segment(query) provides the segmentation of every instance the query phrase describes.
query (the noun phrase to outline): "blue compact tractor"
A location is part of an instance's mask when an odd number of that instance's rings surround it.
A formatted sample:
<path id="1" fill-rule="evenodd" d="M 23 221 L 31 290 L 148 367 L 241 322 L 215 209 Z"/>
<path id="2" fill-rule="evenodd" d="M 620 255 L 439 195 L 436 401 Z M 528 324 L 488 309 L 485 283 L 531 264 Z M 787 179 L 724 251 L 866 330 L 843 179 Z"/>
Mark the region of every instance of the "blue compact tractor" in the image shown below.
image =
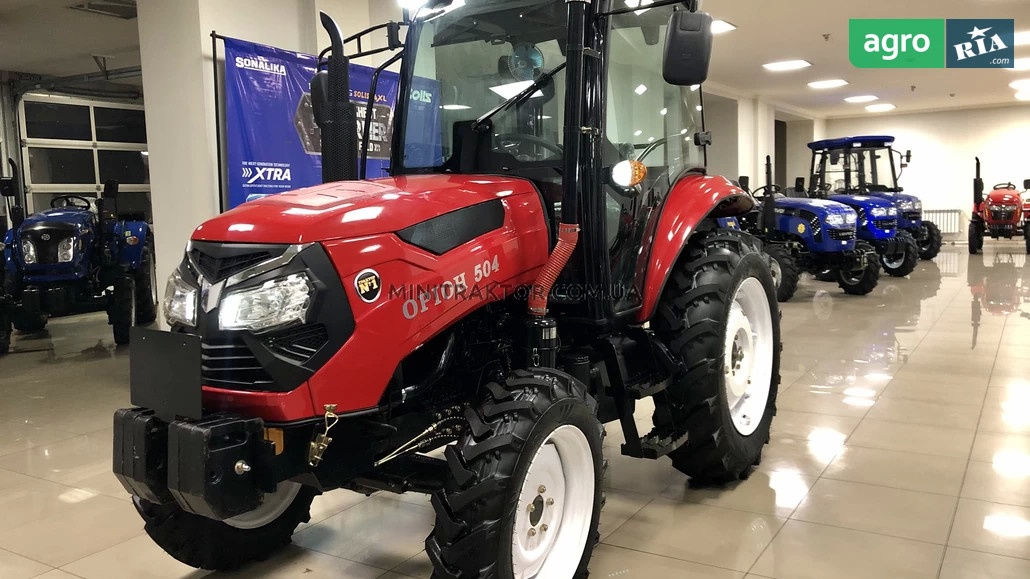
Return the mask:
<path id="1" fill-rule="evenodd" d="M 813 154 L 811 174 L 812 186 L 811 196 L 837 201 L 853 208 L 858 214 L 858 239 L 870 243 L 880 256 L 883 270 L 893 277 L 904 277 L 913 272 L 919 260 L 920 250 L 914 234 L 900 228 L 903 210 L 898 207 L 901 201 L 881 196 L 882 193 L 897 193 L 889 191 L 878 191 L 875 197 L 870 189 L 879 189 L 880 175 L 893 166 L 892 156 L 888 155 L 890 162 L 885 165 L 882 157 L 871 155 L 869 150 L 863 148 L 864 142 L 850 139 L 837 139 L 810 143 Z M 872 137 L 882 142 L 890 137 Z"/>
<path id="2" fill-rule="evenodd" d="M 893 149 L 894 136 L 859 136 L 821 141 L 809 145 L 817 156 L 821 153 L 837 154 L 843 159 L 850 159 L 856 187 L 849 187 L 848 191 L 887 199 L 895 203 L 899 210 L 898 229 L 909 233 L 915 238 L 921 259 L 930 260 L 938 255 L 942 244 L 942 235 L 937 225 L 931 221 L 922 219 L 922 202 L 918 197 L 904 193 L 899 181 L 904 169 L 911 160 L 911 150 L 903 154 Z M 851 177 L 844 177 L 844 184 L 853 182 Z"/>
<path id="3" fill-rule="evenodd" d="M 145 210 L 133 203 L 134 194 L 119 199 L 117 182 L 108 182 L 95 210 L 91 199 L 67 194 L 54 198 L 49 209 L 27 217 L 18 202 L 17 178 L 3 178 L 0 186 L 13 222 L 4 237 L 3 297 L 0 301 L 0 353 L 6 352 L 10 347 L 11 326 L 24 333 L 42 332 L 51 317 L 107 310 L 116 344 L 127 344 L 132 325 L 154 322 L 157 314 L 157 289 L 154 284 L 155 274 L 153 234 L 145 218 Z"/>
<path id="4" fill-rule="evenodd" d="M 868 242 L 856 240 L 857 212 L 844 204 L 822 199 L 810 199 L 785 196 L 781 187 L 772 184 L 772 170 L 771 159 L 767 157 L 766 178 L 769 184 L 754 191 L 754 196 L 761 201 L 761 207 L 744 220 L 746 229 L 766 242 L 764 250 L 769 256 L 779 301 L 789 301 L 797 288 L 800 272 L 815 274 L 827 272 L 837 280 L 842 290 L 851 295 L 867 295 L 877 286 L 880 274 L 879 260 L 875 250 Z M 799 179 L 795 189 L 786 191 L 792 194 L 804 191 L 804 179 Z M 748 189 L 748 178 L 741 177 L 741 187 Z"/>

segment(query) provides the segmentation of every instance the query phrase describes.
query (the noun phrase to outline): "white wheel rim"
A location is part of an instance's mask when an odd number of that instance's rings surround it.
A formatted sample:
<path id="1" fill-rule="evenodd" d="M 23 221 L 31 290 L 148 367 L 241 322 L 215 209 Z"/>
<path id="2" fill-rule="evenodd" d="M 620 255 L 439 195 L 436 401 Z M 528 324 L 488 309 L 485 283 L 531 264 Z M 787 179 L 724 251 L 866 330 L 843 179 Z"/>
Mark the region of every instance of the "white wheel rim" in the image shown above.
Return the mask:
<path id="1" fill-rule="evenodd" d="M 223 521 L 228 525 L 235 528 L 246 530 L 260 528 L 274 521 L 286 511 L 297 496 L 302 486 L 299 482 L 286 481 L 279 483 L 276 491 L 265 495 L 261 505 L 255 510 Z"/>
<path id="2" fill-rule="evenodd" d="M 775 287 L 779 288 L 782 278 L 782 269 L 778 261 L 773 257 L 770 261 L 770 268 L 772 275 Z"/>
<path id="3" fill-rule="evenodd" d="M 903 252 L 902 254 L 898 255 L 897 259 L 890 259 L 886 256 L 883 257 L 883 262 L 886 267 L 892 269 L 896 269 L 902 266 L 904 262 L 906 256 Z"/>
<path id="4" fill-rule="evenodd" d="M 772 381 L 773 345 L 773 329 L 771 307 L 764 288 L 758 278 L 748 277 L 738 288 L 731 305 L 728 319 L 723 364 L 725 394 L 734 426 L 741 435 L 748 436 L 754 433 L 764 418 Z"/>
<path id="5" fill-rule="evenodd" d="M 581 429 L 571 425 L 563 425 L 554 430 L 536 451 L 522 486 L 516 508 L 512 539 L 512 569 L 514 579 L 572 577 L 578 568 L 587 542 L 593 514 L 595 487 L 595 466 L 589 442 Z"/>

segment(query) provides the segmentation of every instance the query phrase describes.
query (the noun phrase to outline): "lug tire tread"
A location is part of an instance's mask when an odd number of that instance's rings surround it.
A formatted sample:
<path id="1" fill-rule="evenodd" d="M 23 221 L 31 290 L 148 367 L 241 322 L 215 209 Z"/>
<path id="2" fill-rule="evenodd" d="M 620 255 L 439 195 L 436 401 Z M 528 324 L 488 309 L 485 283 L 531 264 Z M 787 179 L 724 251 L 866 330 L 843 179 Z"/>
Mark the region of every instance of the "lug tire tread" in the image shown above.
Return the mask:
<path id="1" fill-rule="evenodd" d="M 789 250 L 782 246 L 770 245 L 765 246 L 765 252 L 771 259 L 776 261 L 779 265 L 781 273 L 781 279 L 777 291 L 777 300 L 782 303 L 789 301 L 795 295 L 800 279 L 800 272 L 795 259 Z"/>
<path id="2" fill-rule="evenodd" d="M 859 241 L 856 245 L 856 252 L 864 252 L 866 255 L 867 266 L 863 272 L 862 279 L 856 284 L 850 284 L 845 282 L 843 277 L 846 273 L 839 269 L 835 273 L 839 287 L 848 295 L 864 296 L 869 294 L 877 287 L 881 273 L 881 262 L 878 254 L 873 246 L 867 242 Z"/>
<path id="3" fill-rule="evenodd" d="M 919 257 L 923 260 L 932 260 L 938 255 L 941 249 L 943 241 L 943 237 L 938 226 L 934 222 L 924 220 L 923 224 L 927 231 L 928 238 L 928 242 L 925 248 L 920 247 Z"/>
<path id="4" fill-rule="evenodd" d="M 893 277 L 904 277 L 912 273 L 918 264 L 920 251 L 917 243 L 914 237 L 908 231 L 899 231 L 897 234 L 898 239 L 905 249 L 904 256 L 904 260 L 900 266 L 896 268 L 892 268 L 883 263 L 883 270 Z"/>

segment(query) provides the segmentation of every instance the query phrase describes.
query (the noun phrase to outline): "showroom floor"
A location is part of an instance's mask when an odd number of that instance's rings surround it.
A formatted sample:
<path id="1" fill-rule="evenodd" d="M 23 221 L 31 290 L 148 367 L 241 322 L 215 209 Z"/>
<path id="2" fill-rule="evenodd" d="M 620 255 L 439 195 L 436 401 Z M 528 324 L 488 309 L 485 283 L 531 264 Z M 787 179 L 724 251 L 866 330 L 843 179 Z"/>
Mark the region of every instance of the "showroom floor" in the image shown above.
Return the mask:
<path id="1" fill-rule="evenodd" d="M 733 489 L 692 491 L 666 461 L 655 463 L 620 457 L 618 427 L 609 428 L 610 488 L 601 526 L 602 540 L 591 567 L 593 577 L 686 579 L 706 577 L 837 578 L 1024 578 L 1030 576 L 1030 318 L 1030 268 L 1020 245 L 988 242 L 988 255 L 969 257 L 963 247 L 946 249 L 935 263 L 922 263 L 910 280 L 883 279 L 873 296 L 848 298 L 833 285 L 807 280 L 793 301 L 783 307 L 783 385 L 771 443 L 757 472 Z M 104 315 L 54 320 L 43 338 L 17 340 L 18 352 L 0 360 L 0 575 L 3 579 L 44 578 L 199 577 L 207 575 L 177 564 L 149 541 L 127 496 L 111 474 L 111 412 L 128 404 L 128 359 L 126 350 L 114 350 Z M 432 511 L 423 496 L 362 496 L 341 491 L 317 499 L 311 523 L 300 529 L 290 550 L 235 576 L 377 578 L 430 577 L 422 542 L 432 527 Z"/>

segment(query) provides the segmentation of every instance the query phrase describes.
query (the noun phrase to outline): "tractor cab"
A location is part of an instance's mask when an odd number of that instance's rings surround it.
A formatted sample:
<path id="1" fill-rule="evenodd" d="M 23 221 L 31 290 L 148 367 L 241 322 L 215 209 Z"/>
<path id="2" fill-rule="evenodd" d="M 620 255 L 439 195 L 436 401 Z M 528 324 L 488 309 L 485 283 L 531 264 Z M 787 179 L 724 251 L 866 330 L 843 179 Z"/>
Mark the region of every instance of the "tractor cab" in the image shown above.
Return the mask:
<path id="1" fill-rule="evenodd" d="M 893 148 L 895 138 L 891 136 L 857 136 L 820 141 L 808 144 L 813 153 L 812 178 L 821 177 L 820 191 L 827 194 L 872 196 L 888 200 L 897 207 L 897 230 L 909 232 L 915 239 L 920 250 L 920 259 L 932 259 L 940 251 L 941 237 L 939 229 L 934 223 L 924 220 L 922 202 L 918 197 L 905 193 L 899 182 L 905 168 L 911 163 L 912 151 L 901 153 Z"/>

